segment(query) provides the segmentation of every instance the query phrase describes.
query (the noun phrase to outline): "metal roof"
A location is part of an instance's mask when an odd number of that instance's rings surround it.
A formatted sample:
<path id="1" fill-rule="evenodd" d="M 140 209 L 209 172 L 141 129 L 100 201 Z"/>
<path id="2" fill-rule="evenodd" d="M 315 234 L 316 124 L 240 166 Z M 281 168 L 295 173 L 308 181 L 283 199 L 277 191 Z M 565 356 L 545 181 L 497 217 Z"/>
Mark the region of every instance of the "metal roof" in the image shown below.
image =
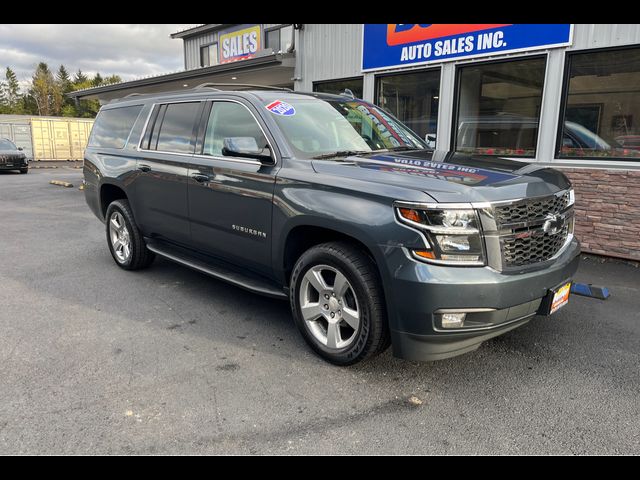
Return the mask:
<path id="1" fill-rule="evenodd" d="M 282 64 L 284 60 L 295 58 L 295 54 L 280 54 L 278 53 L 255 57 L 250 59 L 194 69 L 175 72 L 142 78 L 124 82 L 116 83 L 83 89 L 78 90 L 67 93 L 66 95 L 72 98 L 79 98 L 97 94 L 153 85 L 161 84 L 173 81 L 192 79 L 196 79 L 199 77 L 206 77 L 213 74 L 229 72 L 240 70 L 249 69 L 260 66 L 274 65 L 274 66 Z"/>
<path id="2" fill-rule="evenodd" d="M 170 34 L 170 38 L 183 38 L 195 35 L 217 29 L 226 25 L 227 24 L 201 24 L 194 27 L 192 27 Z"/>

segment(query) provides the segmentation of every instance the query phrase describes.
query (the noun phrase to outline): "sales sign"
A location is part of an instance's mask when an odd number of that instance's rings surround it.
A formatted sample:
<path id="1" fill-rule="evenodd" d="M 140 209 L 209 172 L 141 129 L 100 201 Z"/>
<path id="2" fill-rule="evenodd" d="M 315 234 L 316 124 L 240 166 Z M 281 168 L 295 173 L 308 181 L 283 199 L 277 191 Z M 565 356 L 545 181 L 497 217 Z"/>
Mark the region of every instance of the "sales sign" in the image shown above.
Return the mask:
<path id="1" fill-rule="evenodd" d="M 570 45 L 572 40 L 572 24 L 364 24 L 363 33 L 362 70 L 366 71 L 411 65 L 417 65 L 463 58 L 477 57 L 501 53 L 540 49 Z"/>
<path id="2" fill-rule="evenodd" d="M 260 25 L 244 25 L 231 29 L 224 30 L 219 33 L 218 41 L 219 61 L 220 64 L 247 59 L 254 57 L 261 48 L 261 29 Z"/>

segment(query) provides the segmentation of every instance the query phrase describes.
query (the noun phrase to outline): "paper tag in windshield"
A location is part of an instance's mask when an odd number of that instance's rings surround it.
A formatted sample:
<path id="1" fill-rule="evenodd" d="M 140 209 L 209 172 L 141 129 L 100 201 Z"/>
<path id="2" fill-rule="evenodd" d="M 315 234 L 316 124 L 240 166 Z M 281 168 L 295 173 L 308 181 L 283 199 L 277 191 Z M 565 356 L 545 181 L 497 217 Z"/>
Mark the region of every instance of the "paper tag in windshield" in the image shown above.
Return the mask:
<path id="1" fill-rule="evenodd" d="M 277 100 L 265 106 L 269 111 L 274 114 L 284 116 L 290 116 L 295 115 L 295 110 L 293 106 L 285 102 Z"/>

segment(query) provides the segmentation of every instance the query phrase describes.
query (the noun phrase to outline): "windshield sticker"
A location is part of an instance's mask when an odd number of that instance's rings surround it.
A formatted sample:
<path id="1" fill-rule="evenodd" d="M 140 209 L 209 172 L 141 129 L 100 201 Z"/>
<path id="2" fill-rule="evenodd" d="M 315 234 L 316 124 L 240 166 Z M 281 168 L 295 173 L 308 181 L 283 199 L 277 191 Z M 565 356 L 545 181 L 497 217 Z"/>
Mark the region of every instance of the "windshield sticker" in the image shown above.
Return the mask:
<path id="1" fill-rule="evenodd" d="M 265 106 L 269 111 L 274 114 L 284 116 L 291 116 L 295 115 L 295 110 L 293 106 L 285 102 L 277 100 Z"/>

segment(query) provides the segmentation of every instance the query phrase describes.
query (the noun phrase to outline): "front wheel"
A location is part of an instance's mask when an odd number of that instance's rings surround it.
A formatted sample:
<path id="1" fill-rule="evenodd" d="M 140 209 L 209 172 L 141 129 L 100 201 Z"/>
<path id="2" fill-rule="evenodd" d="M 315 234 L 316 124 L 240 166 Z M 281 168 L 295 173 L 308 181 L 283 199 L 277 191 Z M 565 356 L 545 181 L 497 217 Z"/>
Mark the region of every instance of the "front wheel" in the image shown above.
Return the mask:
<path id="1" fill-rule="evenodd" d="M 27 174 L 28 172 L 28 167 L 26 168 L 21 168 L 20 170 L 20 174 Z"/>
<path id="2" fill-rule="evenodd" d="M 314 351 L 327 361 L 339 365 L 351 365 L 378 354 L 385 350 L 390 343 L 383 293 L 376 266 L 365 253 L 351 244 L 343 242 L 332 242 L 314 246 L 303 254 L 294 267 L 291 278 L 290 298 L 293 316 L 304 338 Z"/>
<path id="3" fill-rule="evenodd" d="M 121 199 L 113 202 L 108 206 L 106 214 L 106 233 L 108 245 L 112 256 L 118 266 L 127 270 L 136 270 L 148 267 L 153 262 L 155 255 L 147 248 L 142 235 L 135 222 L 131 209 L 127 200 Z"/>

